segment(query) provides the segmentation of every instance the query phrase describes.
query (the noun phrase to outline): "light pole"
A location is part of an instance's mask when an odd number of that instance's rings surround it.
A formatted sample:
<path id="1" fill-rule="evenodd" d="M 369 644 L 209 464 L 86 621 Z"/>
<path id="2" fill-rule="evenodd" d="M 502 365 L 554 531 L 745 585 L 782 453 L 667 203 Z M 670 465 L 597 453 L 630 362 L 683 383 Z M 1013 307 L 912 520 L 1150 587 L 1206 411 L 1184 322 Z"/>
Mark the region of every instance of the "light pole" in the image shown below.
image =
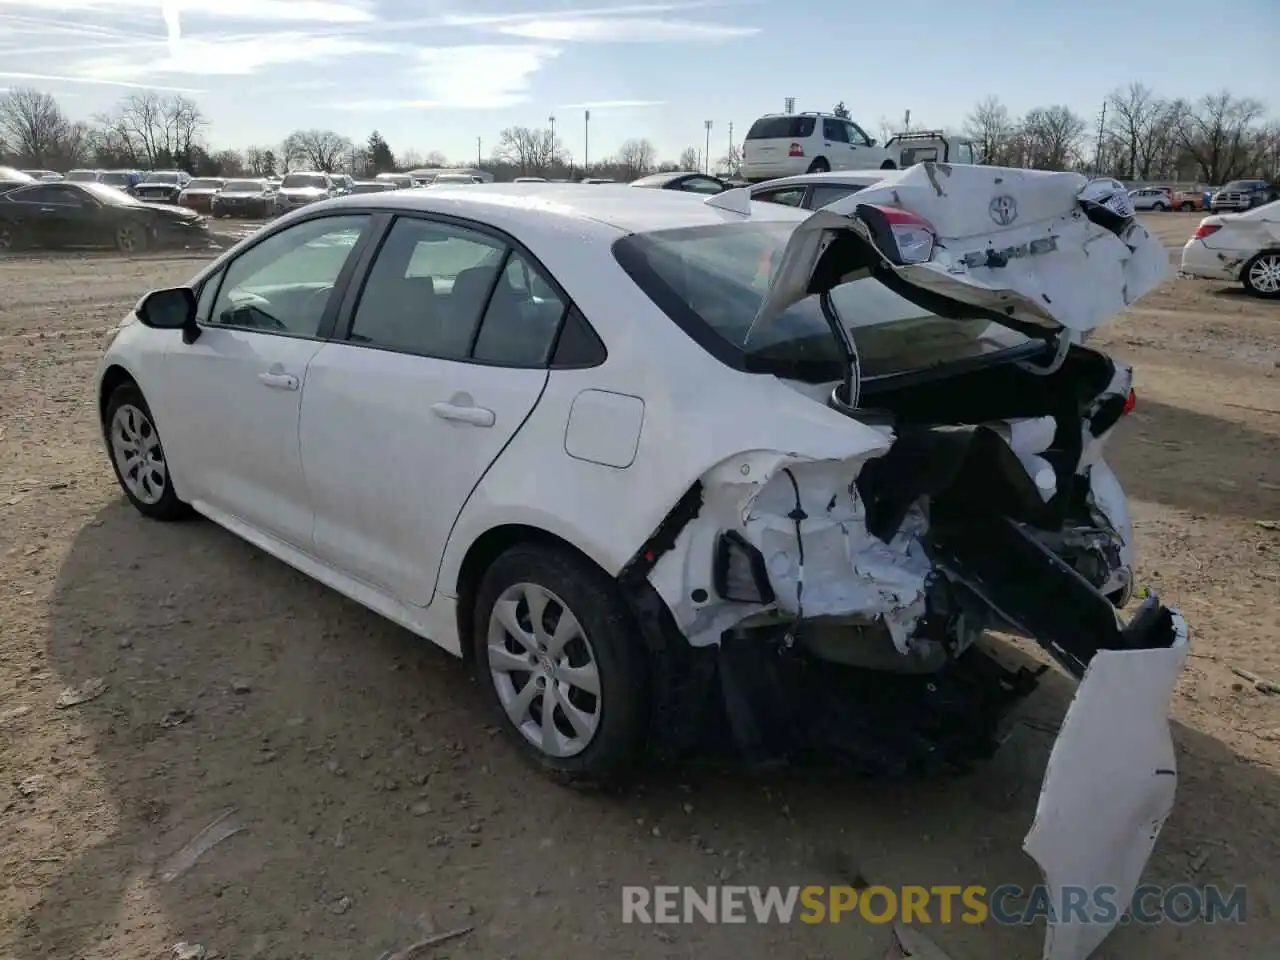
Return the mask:
<path id="1" fill-rule="evenodd" d="M 710 134 L 713 124 L 712 120 L 704 121 L 706 136 L 706 150 L 704 156 L 704 173 L 709 174 Z"/>
<path id="2" fill-rule="evenodd" d="M 481 138 L 477 136 L 476 140 L 477 146 L 477 168 L 479 168 L 481 164 Z"/>
<path id="3" fill-rule="evenodd" d="M 727 165 L 732 169 L 734 158 L 733 123 L 731 120 L 728 126 L 728 140 Z M 726 171 L 727 175 L 733 175 L 734 171 L 730 169 Z"/>
<path id="4" fill-rule="evenodd" d="M 590 112 L 587 108 L 584 112 L 584 161 L 583 168 L 584 176 L 589 177 L 589 130 Z"/>
<path id="5" fill-rule="evenodd" d="M 548 117 L 550 128 L 550 163 L 551 171 L 554 172 L 554 166 L 556 158 L 555 118 L 554 114 Z"/>

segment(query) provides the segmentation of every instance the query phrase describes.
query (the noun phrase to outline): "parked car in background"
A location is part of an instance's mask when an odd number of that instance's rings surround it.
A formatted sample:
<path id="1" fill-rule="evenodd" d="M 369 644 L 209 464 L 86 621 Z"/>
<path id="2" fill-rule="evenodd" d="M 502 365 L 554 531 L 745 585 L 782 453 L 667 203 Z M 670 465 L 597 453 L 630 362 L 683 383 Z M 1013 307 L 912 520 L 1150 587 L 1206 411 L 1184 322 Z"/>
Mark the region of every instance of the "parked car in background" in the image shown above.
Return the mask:
<path id="1" fill-rule="evenodd" d="M 1173 192 L 1173 201 L 1175 209 L 1186 212 L 1208 209 L 1209 199 L 1209 194 L 1207 190 L 1196 190 L 1181 190 Z"/>
<path id="2" fill-rule="evenodd" d="M 114 187 L 132 195 L 134 194 L 138 183 L 143 179 L 143 172 L 135 170 L 110 170 L 101 172 L 97 182 Z"/>
<path id="3" fill-rule="evenodd" d="M 897 159 L 853 121 L 823 113 L 768 114 L 755 121 L 749 129 L 743 143 L 742 177 L 752 182 L 809 172 L 823 172 L 854 169 L 889 169 L 898 167 Z"/>
<path id="4" fill-rule="evenodd" d="M 947 136 L 943 131 L 932 130 L 896 133 L 885 142 L 885 148 L 896 161 L 899 168 L 905 168 L 920 162 L 932 161 L 952 163 L 977 164 L 977 145 L 971 140 Z"/>
<path id="5" fill-rule="evenodd" d="M 222 178 L 194 178 L 187 183 L 178 196 L 178 205 L 204 213 L 211 213 L 213 201 L 225 185 L 226 181 Z"/>
<path id="6" fill-rule="evenodd" d="M 363 194 L 378 193 L 398 189 L 397 185 L 387 181 L 373 180 L 357 180 L 353 182 L 349 193 L 358 195 Z"/>
<path id="7" fill-rule="evenodd" d="M 99 169 L 78 168 L 70 171 L 66 174 L 64 179 L 70 182 L 85 183 L 100 182 L 103 175 L 106 171 Z"/>
<path id="8" fill-rule="evenodd" d="M 848 171 L 842 172 L 803 174 L 760 183 L 749 187 L 751 199 L 807 209 L 818 209 L 883 180 L 887 172 L 861 172 Z"/>
<path id="9" fill-rule="evenodd" d="M 329 175 L 322 172 L 292 172 L 285 175 L 275 197 L 277 213 L 287 212 L 317 201 L 330 198 L 338 195 L 338 188 Z"/>
<path id="10" fill-rule="evenodd" d="M 271 216 L 276 212 L 275 207 L 276 186 L 266 179 L 232 179 L 226 181 L 218 192 L 212 197 L 210 211 L 215 218 L 226 217 L 262 218 Z"/>
<path id="11" fill-rule="evenodd" d="M 63 174 L 51 170 L 39 169 L 37 170 L 24 170 L 22 172 L 40 181 L 49 182 L 54 182 L 64 180 Z"/>
<path id="12" fill-rule="evenodd" d="M 518 183 L 529 183 L 533 182 L 540 183 L 544 183 L 548 182 L 548 179 L 544 177 L 531 176 L 527 177 L 518 177 L 514 178 L 513 182 Z"/>
<path id="13" fill-rule="evenodd" d="M 42 182 L 30 174 L 10 167 L 0 166 L 0 195 L 18 187 L 25 186 L 35 183 Z"/>
<path id="14" fill-rule="evenodd" d="M 139 199 L 155 203 L 165 203 L 177 205 L 182 192 L 192 179 L 185 171 L 175 170 L 145 171 L 139 182 L 134 186 L 133 193 Z"/>
<path id="15" fill-rule="evenodd" d="M 480 184 L 484 182 L 482 178 L 471 174 L 455 173 L 442 173 L 434 178 L 430 186 L 441 185 Z"/>
<path id="16" fill-rule="evenodd" d="M 1146 187 L 1129 191 L 1130 202 L 1135 210 L 1145 210 L 1165 212 L 1174 209 L 1174 201 L 1173 194 L 1170 188 L 1162 187 Z"/>
<path id="17" fill-rule="evenodd" d="M 633 187 L 670 190 L 707 195 L 719 194 L 730 188 L 728 182 L 714 176 L 697 172 L 685 171 L 655 173 L 632 181 L 628 184 Z"/>
<path id="18" fill-rule="evenodd" d="M 610 184 L 618 182 L 614 179 L 606 178 L 585 177 L 579 183 L 588 184 Z"/>
<path id="19" fill-rule="evenodd" d="M 393 184 L 395 188 L 400 189 L 412 188 L 415 184 L 415 180 L 411 175 L 391 172 L 377 174 L 375 177 L 376 180 Z"/>
<path id="20" fill-rule="evenodd" d="M 45 183 L 35 182 L 0 195 L 0 249 L 18 249 L 28 247 L 114 247 L 125 254 L 137 254 L 153 248 L 172 246 L 208 246 L 207 220 L 196 213 L 179 207 L 142 202 L 115 187 L 99 183 Z"/>
<path id="21" fill-rule="evenodd" d="M 345 195 L 351 192 L 351 187 L 354 182 L 354 178 L 349 175 L 340 173 L 331 173 L 330 176 L 334 183 L 336 190 L 336 195 Z"/>
<path id="22" fill-rule="evenodd" d="M 1229 182 L 1213 194 L 1211 205 L 1212 211 L 1244 211 L 1270 202 L 1276 198 L 1269 182 L 1261 179 L 1243 179 Z"/>
<path id="23" fill-rule="evenodd" d="M 1197 278 L 1240 282 L 1250 294 L 1269 299 L 1280 298 L 1280 199 L 1240 213 L 1213 214 L 1203 219 L 1182 249 L 1181 273 Z"/>

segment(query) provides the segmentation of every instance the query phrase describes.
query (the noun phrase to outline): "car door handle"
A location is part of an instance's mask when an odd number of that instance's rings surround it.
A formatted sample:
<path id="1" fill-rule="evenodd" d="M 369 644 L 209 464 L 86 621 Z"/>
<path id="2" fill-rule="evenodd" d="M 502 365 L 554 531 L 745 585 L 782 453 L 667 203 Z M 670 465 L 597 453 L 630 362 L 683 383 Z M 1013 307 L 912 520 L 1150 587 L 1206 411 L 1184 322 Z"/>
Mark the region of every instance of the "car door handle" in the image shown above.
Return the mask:
<path id="1" fill-rule="evenodd" d="M 495 413 L 489 409 L 477 406 L 461 405 L 445 402 L 441 402 L 432 405 L 431 410 L 434 414 L 442 419 L 482 427 L 492 427 L 496 421 Z"/>
<path id="2" fill-rule="evenodd" d="M 56 208 L 52 207 L 42 207 L 39 212 L 46 213 L 52 213 L 56 212 Z"/>
<path id="3" fill-rule="evenodd" d="M 280 372 L 265 372 L 259 374 L 259 380 L 266 386 L 273 389 L 290 390 L 297 390 L 299 386 L 299 379 L 292 375 Z"/>

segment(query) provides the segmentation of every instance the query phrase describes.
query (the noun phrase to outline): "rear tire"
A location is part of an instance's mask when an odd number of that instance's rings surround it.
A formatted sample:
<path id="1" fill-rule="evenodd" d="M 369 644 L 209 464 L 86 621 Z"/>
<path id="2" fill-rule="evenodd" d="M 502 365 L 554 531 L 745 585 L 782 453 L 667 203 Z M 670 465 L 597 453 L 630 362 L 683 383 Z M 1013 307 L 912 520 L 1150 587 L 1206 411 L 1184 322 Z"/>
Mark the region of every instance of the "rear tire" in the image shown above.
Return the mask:
<path id="1" fill-rule="evenodd" d="M 1169 208 L 1162 202 L 1156 202 L 1153 207 L 1154 210 L 1160 212 L 1167 212 Z"/>
<path id="2" fill-rule="evenodd" d="M 825 158 L 819 157 L 812 162 L 806 172 L 811 173 L 825 173 L 830 172 L 830 165 Z"/>
<path id="3" fill-rule="evenodd" d="M 1246 291 L 1255 296 L 1266 299 L 1280 299 L 1280 251 L 1264 251 L 1251 259 L 1245 266 L 1241 275 L 1241 280 Z"/>
<path id="4" fill-rule="evenodd" d="M 641 758 L 650 708 L 648 665 L 642 643 L 616 583 L 594 565 L 566 550 L 533 543 L 514 546 L 498 557 L 483 575 L 476 597 L 472 642 L 476 672 L 502 728 L 529 760 L 554 779 L 581 789 L 597 788 L 623 782 Z"/>
<path id="5" fill-rule="evenodd" d="M 16 225 L 8 224 L 0 224 L 0 256 L 22 249 L 24 240 L 22 228 Z"/>
<path id="6" fill-rule="evenodd" d="M 1185 202 L 1181 204 L 1180 209 L 1183 212 L 1192 212 L 1195 208 L 1194 204 L 1189 202 Z"/>
<path id="7" fill-rule="evenodd" d="M 174 490 L 168 461 L 151 413 L 142 392 L 134 383 L 120 384 L 110 395 L 103 418 L 103 430 L 109 456 L 120 487 L 134 507 L 146 518 L 167 522 L 183 520 L 195 515 L 190 505 L 179 499 Z"/>
<path id="8" fill-rule="evenodd" d="M 880 169 L 885 170 L 892 170 L 897 169 L 897 165 L 891 160 L 887 160 L 881 165 Z"/>

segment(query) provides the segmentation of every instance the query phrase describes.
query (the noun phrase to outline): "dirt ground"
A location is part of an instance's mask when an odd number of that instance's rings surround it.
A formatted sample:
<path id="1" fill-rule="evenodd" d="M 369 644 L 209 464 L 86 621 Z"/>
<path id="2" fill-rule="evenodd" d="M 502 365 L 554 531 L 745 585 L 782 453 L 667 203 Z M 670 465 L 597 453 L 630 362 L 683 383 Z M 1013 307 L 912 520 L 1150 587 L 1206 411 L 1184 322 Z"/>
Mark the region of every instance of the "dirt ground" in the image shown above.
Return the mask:
<path id="1" fill-rule="evenodd" d="M 620 923 L 623 884 L 904 884 L 1035 883 L 1039 874 L 1019 846 L 1030 823 L 1052 736 L 1073 688 L 1051 674 L 1002 752 L 976 776 L 889 786 L 782 775 L 763 780 L 699 769 L 658 771 L 624 797 L 578 796 L 539 778 L 487 724 L 478 688 L 453 659 L 206 523 L 163 525 L 143 521 L 118 493 L 100 441 L 90 380 L 105 334 L 144 289 L 185 281 L 199 265 L 192 259 L 71 255 L 0 260 L 0 957 L 162 959 L 182 940 L 232 958 L 379 958 L 429 934 L 472 926 L 469 935 L 421 953 L 428 957 L 687 958 L 880 960 L 889 930 L 856 920 L 839 925 L 638 927 Z M 1280 702 L 1232 674 L 1233 665 L 1280 681 L 1280 531 L 1259 521 L 1280 521 L 1280 304 L 1257 301 L 1226 285 L 1172 279 L 1095 339 L 1137 367 L 1138 407 L 1110 444 L 1110 456 L 1135 503 L 1141 576 L 1184 612 L 1192 627 L 1195 655 L 1178 685 L 1172 717 L 1180 771 L 1179 800 L 1148 868 L 1148 881 L 1249 886 L 1247 924 L 1127 926 L 1116 931 L 1098 957 L 1178 960 L 1275 955 L 1280 918 Z M 950 924 L 927 932 L 955 960 L 1038 956 L 1042 929 Z M 172 858 L 209 823 L 229 808 L 240 831 L 190 865 Z M 1171 247 L 1182 243 L 1198 217 L 1172 214 L 1150 218 Z M 59 693 L 97 677 L 107 685 L 98 698 L 60 710 Z"/>

